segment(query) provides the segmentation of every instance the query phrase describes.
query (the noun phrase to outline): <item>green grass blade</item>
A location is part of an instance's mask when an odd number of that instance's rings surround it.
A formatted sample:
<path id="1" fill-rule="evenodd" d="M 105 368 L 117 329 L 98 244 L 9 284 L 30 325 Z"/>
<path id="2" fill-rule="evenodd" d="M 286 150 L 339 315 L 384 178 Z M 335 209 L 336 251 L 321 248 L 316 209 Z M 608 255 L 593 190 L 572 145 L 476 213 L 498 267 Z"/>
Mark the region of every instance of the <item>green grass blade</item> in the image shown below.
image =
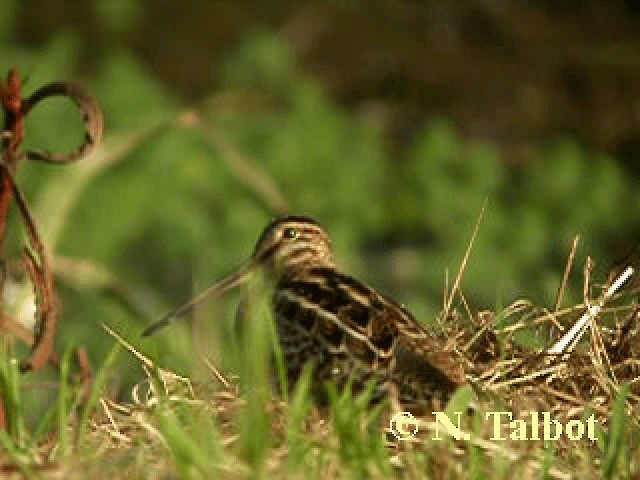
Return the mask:
<path id="1" fill-rule="evenodd" d="M 120 344 L 115 342 L 113 347 L 102 364 L 94 378 L 90 395 L 83 407 L 80 419 L 77 441 L 79 446 L 85 445 L 83 440 L 89 425 L 89 418 L 96 407 L 100 396 L 116 359 L 122 348 Z"/>
<path id="2" fill-rule="evenodd" d="M 70 370 L 73 350 L 70 346 L 65 352 L 61 361 L 58 382 L 57 415 L 58 451 L 61 456 L 67 455 L 71 450 L 71 444 L 69 440 L 68 429 L 70 419 L 72 411 L 72 403 L 73 391 L 70 387 L 69 383 L 70 375 Z"/>
<path id="3" fill-rule="evenodd" d="M 602 474 L 605 479 L 615 478 L 616 473 L 620 464 L 622 466 L 621 457 L 624 453 L 625 446 L 624 439 L 627 426 L 626 407 L 626 401 L 629 394 L 630 388 L 629 384 L 624 384 L 620 390 L 614 403 L 608 432 L 605 435 L 605 446 L 603 454 L 602 467 Z"/>

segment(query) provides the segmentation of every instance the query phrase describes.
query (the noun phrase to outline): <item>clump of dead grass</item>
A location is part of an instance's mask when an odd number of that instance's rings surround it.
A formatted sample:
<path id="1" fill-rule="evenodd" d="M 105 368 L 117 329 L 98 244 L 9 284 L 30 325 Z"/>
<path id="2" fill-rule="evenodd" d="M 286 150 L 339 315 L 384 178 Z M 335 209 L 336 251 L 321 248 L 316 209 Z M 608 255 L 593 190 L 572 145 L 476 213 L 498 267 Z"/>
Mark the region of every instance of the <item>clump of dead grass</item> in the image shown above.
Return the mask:
<path id="1" fill-rule="evenodd" d="M 638 290 L 628 289 L 609 298 L 590 323 L 589 339 L 557 354 L 549 354 L 550 344 L 533 350 L 520 345 L 516 336 L 522 332 L 546 333 L 552 344 L 588 309 L 590 302 L 550 311 L 519 299 L 499 313 L 486 311 L 464 317 L 452 310 L 447 319 L 446 338 L 459 355 L 475 394 L 473 400 L 459 404 L 468 410 L 461 429 L 470 435 L 470 440 L 434 440 L 438 426 L 432 418 L 418 419 L 420 432 L 413 438 L 398 442 L 390 433 L 387 413 L 380 417 L 380 434 L 386 430 L 387 450 L 394 474 L 409 478 L 444 475 L 465 477 L 471 471 L 496 473 L 496 465 L 501 465 L 503 479 L 516 473 L 524 477 L 572 478 L 574 472 L 593 472 L 603 468 L 603 446 L 591 440 L 574 441 L 563 436 L 551 446 L 543 441 L 519 441 L 510 439 L 508 428 L 502 428 L 507 440 L 496 440 L 494 428 L 481 413 L 496 410 L 512 412 L 513 419 L 526 419 L 531 411 L 550 412 L 553 418 L 565 424 L 570 420 L 583 420 L 589 415 L 596 415 L 600 435 L 608 430 L 617 402 L 621 402 L 630 428 L 637 428 L 640 396 L 640 346 L 639 309 L 636 304 Z M 172 449 L 166 436 L 158 427 L 157 415 L 172 414 L 178 404 L 214 420 L 225 457 L 217 472 L 229 478 L 243 478 L 251 474 L 252 468 L 238 447 L 240 434 L 237 421 L 248 406 L 239 389 L 237 379 L 228 378 L 205 359 L 212 381 L 208 383 L 195 383 L 159 367 L 112 331 L 115 338 L 139 359 L 146 373 L 146 379 L 132 391 L 132 403 L 127 405 L 101 399 L 102 414 L 92 420 L 92 440 L 104 450 L 118 450 L 142 443 L 157 460 L 157 472 L 174 469 L 165 452 Z M 337 452 L 343 448 L 327 411 L 311 407 L 301 428 L 310 445 L 306 463 L 327 470 L 320 478 L 342 477 L 344 459 Z M 291 409 L 288 401 L 274 394 L 265 404 L 265 412 L 272 420 L 272 440 L 265 455 L 265 475 L 292 474 L 287 465 L 291 441 L 287 434 Z M 366 466 L 366 472 L 379 475 L 375 466 Z M 623 385 L 628 385 L 628 392 L 619 400 Z M 293 477 L 303 476 L 303 470 Z"/>

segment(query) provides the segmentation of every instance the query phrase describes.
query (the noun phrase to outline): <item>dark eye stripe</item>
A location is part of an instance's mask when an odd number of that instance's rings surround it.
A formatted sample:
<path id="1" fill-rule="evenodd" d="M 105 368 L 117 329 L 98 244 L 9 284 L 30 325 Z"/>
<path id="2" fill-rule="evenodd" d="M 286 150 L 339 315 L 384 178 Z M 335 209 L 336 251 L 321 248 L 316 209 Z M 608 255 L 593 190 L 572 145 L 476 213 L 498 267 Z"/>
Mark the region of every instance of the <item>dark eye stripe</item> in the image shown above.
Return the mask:
<path id="1" fill-rule="evenodd" d="M 308 234 L 319 235 L 324 235 L 323 231 L 315 227 L 305 226 L 300 226 L 299 229 L 302 233 Z"/>
<path id="2" fill-rule="evenodd" d="M 299 236 L 299 230 L 293 227 L 287 227 L 283 232 L 283 237 L 286 238 L 290 239 L 294 239 Z"/>
<path id="3" fill-rule="evenodd" d="M 261 261 L 268 258 L 272 256 L 275 251 L 281 247 L 277 244 L 273 244 L 265 251 L 261 254 L 259 258 L 260 260 Z"/>

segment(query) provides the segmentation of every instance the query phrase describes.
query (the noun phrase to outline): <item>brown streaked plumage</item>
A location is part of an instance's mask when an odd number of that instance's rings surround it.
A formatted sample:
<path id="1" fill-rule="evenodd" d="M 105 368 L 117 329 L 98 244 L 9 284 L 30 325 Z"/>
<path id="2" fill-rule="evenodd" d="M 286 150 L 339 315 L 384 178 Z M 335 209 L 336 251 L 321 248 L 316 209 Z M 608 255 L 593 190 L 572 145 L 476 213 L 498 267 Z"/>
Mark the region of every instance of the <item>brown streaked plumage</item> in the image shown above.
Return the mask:
<path id="1" fill-rule="evenodd" d="M 369 380 L 375 383 L 374 400 L 390 395 L 406 408 L 423 408 L 433 404 L 431 400 L 444 400 L 459 385 L 465 382 L 464 374 L 450 352 L 446 352 L 436 339 L 429 335 L 405 308 L 355 279 L 336 270 L 330 238 L 318 223 L 307 217 L 289 216 L 272 221 L 259 237 L 250 260 L 235 273 L 203 292 L 187 304 L 173 311 L 145 330 L 145 336 L 187 312 L 197 303 L 208 296 L 219 295 L 243 282 L 258 268 L 262 268 L 274 284 L 272 301 L 276 327 L 290 383 L 294 384 L 306 363 L 313 362 L 313 385 L 322 385 L 325 380 L 333 380 L 341 387 L 351 380 L 354 390 L 361 390 Z"/>

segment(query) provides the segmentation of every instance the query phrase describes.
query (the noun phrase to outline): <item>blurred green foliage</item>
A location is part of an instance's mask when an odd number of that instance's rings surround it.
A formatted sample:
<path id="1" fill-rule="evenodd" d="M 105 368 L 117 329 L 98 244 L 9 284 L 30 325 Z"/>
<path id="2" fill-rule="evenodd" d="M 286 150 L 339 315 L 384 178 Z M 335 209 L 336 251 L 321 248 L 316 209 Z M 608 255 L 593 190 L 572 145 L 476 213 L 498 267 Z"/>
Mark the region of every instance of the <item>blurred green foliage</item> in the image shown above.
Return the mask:
<path id="1" fill-rule="evenodd" d="M 220 71 L 219 84 L 211 86 L 211 96 L 199 106 L 207 128 L 214 128 L 238 154 L 274 181 L 293 212 L 311 215 L 327 225 L 341 265 L 349 272 L 403 301 L 426 323 L 433 320 L 441 308 L 446 271 L 451 285 L 485 199 L 489 202 L 461 286 L 476 309 L 491 308 L 523 296 L 545 305 L 553 304 L 573 235 L 583 236 L 577 258 L 579 268 L 588 253 L 604 268 L 609 260 L 605 247 L 640 221 L 640 191 L 624 175 L 612 158 L 586 151 L 570 139 L 555 139 L 531 166 L 510 170 L 493 146 L 460 137 L 446 118 L 431 123 L 417 136 L 412 149 L 402 158 L 389 158 L 382 133 L 373 119 L 355 117 L 336 104 L 296 66 L 295 56 L 276 34 L 254 31 L 240 47 L 230 52 Z M 95 75 L 82 79 L 102 103 L 106 119 L 106 142 L 97 154 L 76 164 L 59 168 L 33 164 L 23 164 L 19 177 L 50 250 L 65 258 L 91 261 L 106 272 L 108 282 L 139 302 L 147 317 L 133 314 L 111 295 L 61 275 L 58 281 L 60 300 L 60 351 L 69 342 L 88 345 L 95 360 L 107 354 L 112 343 L 99 325 L 105 322 L 134 340 L 144 325 L 238 265 L 250 253 L 255 240 L 272 214 L 266 202 L 230 166 L 230 158 L 203 131 L 174 124 L 186 107 L 130 53 L 115 48 L 100 58 Z M 0 55 L 4 71 L 15 64 L 27 77 L 25 93 L 48 81 L 76 77 L 81 69 L 77 37 L 65 31 L 37 49 L 13 43 L 11 1 L 0 6 Z M 54 149 L 72 148 L 83 133 L 75 111 L 61 100 L 36 109 L 29 118 L 27 144 Z M 192 350 L 184 329 L 175 327 L 142 347 L 158 357 L 185 358 Z M 15 215 L 12 219 L 10 257 L 18 256 L 21 227 Z M 210 316 L 232 323 L 234 298 Z M 581 275 L 575 274 L 567 301 L 580 299 Z M 105 14 L 115 18 L 122 13 L 100 1 Z"/>

